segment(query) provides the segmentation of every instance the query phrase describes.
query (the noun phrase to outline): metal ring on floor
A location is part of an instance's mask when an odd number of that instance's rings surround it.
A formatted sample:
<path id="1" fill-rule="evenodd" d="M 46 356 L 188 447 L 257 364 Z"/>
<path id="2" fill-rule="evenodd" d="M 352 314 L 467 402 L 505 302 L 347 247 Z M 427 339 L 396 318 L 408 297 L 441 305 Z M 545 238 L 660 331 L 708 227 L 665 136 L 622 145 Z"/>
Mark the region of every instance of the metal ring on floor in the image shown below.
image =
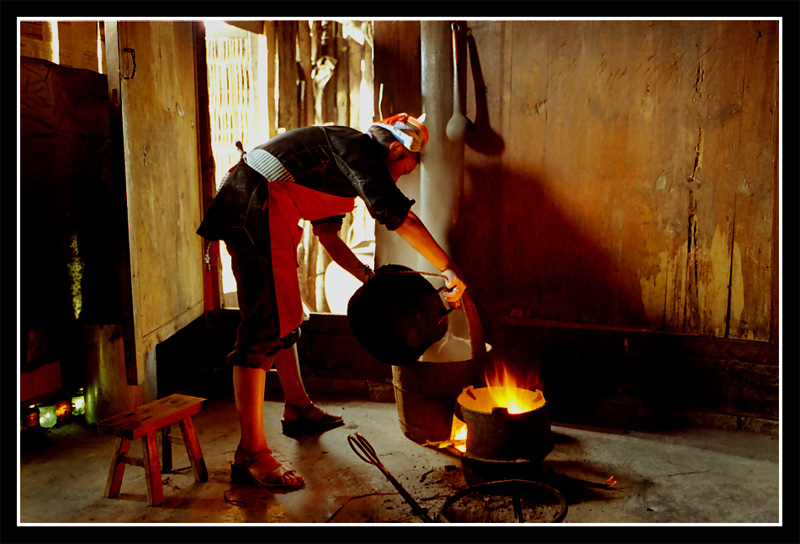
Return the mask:
<path id="1" fill-rule="evenodd" d="M 559 523 L 565 518 L 568 509 L 566 499 L 560 491 L 548 485 L 538 482 L 514 479 L 483 483 L 468 488 L 459 492 L 446 501 L 439 514 L 439 521 L 449 523 Z M 545 517 L 538 517 L 541 513 L 539 507 L 543 507 L 545 511 L 550 510 Z M 491 501 L 491 496 L 502 497 L 494 505 Z M 510 498 L 511 512 L 500 511 L 507 508 Z M 459 502 L 463 503 L 459 510 Z"/>

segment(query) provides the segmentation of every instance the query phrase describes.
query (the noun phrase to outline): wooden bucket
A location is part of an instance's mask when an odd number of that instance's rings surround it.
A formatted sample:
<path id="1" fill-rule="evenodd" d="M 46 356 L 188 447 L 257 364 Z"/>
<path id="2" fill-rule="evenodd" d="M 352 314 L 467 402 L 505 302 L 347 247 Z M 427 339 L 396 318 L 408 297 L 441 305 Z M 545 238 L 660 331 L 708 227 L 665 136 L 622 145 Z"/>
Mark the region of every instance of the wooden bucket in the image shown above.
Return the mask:
<path id="1" fill-rule="evenodd" d="M 478 384 L 482 379 L 490 347 L 484 343 L 482 330 L 475 307 L 466 293 L 461 300 L 469 328 L 471 348 L 471 358 L 463 361 L 430 362 L 418 361 L 408 364 L 392 366 L 393 385 L 401 430 L 407 438 L 418 443 L 445 441 L 451 438 L 452 424 L 457 398 L 466 386 Z"/>

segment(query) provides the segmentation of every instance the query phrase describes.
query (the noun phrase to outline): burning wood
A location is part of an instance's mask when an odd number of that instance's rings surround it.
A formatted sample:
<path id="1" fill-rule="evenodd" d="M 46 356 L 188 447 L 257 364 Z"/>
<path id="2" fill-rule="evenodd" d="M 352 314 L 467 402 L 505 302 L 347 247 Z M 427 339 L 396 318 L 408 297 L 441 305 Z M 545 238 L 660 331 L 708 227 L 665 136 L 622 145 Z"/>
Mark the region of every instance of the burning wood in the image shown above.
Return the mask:
<path id="1" fill-rule="evenodd" d="M 454 416 L 452 430 L 450 439 L 442 441 L 426 441 L 424 446 L 435 447 L 439 449 L 450 448 L 454 448 L 462 453 L 466 452 L 466 446 L 467 428 L 466 424 Z"/>

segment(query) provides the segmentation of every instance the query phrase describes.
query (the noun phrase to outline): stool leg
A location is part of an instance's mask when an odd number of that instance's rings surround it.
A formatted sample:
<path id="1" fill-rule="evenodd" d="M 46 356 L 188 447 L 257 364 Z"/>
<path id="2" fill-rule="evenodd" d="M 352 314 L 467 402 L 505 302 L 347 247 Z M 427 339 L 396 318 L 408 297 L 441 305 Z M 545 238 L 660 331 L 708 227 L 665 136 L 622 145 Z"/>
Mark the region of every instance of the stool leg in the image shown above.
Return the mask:
<path id="1" fill-rule="evenodd" d="M 195 478 L 197 482 L 204 482 L 208 480 L 208 474 L 203 456 L 191 417 L 186 417 L 179 422 L 187 453 L 195 474 Z"/>
<path id="2" fill-rule="evenodd" d="M 142 437 L 142 445 L 147 489 L 148 503 L 152 506 L 156 506 L 162 503 L 164 499 L 163 486 L 161 478 L 161 472 L 158 457 L 158 451 L 155 430 Z"/>
<path id="3" fill-rule="evenodd" d="M 117 437 L 115 443 L 115 448 L 110 467 L 107 481 L 104 493 L 104 498 L 111 498 L 117 496 L 119 493 L 125 470 L 125 462 L 120 460 L 120 457 L 126 456 L 129 450 L 130 440 L 122 437 Z"/>
<path id="4" fill-rule="evenodd" d="M 171 432 L 171 425 L 166 425 L 161 429 L 162 439 L 162 472 L 167 473 L 172 471 L 172 452 L 170 436 Z"/>

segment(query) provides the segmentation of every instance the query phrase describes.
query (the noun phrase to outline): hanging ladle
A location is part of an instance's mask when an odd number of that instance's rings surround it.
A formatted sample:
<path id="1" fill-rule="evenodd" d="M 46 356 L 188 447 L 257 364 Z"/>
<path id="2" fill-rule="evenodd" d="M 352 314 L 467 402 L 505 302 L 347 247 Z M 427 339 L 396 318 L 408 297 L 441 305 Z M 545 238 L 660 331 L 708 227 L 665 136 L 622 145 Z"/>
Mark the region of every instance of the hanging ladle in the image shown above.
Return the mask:
<path id="1" fill-rule="evenodd" d="M 485 155 L 498 155 L 504 150 L 505 144 L 501 136 L 490 125 L 487 99 L 487 88 L 484 82 L 475 40 L 465 22 L 455 22 L 451 24 L 452 32 L 453 64 L 454 79 L 453 90 L 453 114 L 446 126 L 446 136 L 454 143 L 463 143 L 471 149 Z M 468 57 L 470 61 L 475 95 L 475 114 L 473 121 L 466 116 L 466 84 L 467 74 L 466 61 Z"/>
<path id="2" fill-rule="evenodd" d="M 466 116 L 466 92 L 465 83 L 466 79 L 465 52 L 465 40 L 459 37 L 464 31 L 457 22 L 451 24 L 452 35 L 454 79 L 453 94 L 453 114 L 446 126 L 447 137 L 453 142 L 462 142 L 473 128 L 473 124 Z"/>

